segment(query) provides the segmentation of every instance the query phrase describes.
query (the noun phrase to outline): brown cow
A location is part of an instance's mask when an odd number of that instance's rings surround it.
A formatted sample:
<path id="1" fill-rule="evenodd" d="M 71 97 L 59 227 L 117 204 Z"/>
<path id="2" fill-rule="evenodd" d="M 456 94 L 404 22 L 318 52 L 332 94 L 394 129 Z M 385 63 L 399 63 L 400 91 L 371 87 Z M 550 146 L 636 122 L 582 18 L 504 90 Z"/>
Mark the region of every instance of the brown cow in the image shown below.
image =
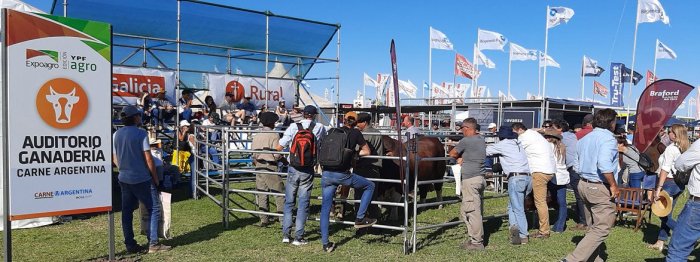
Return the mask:
<path id="1" fill-rule="evenodd" d="M 445 151 L 443 143 L 437 137 L 431 137 L 423 136 L 418 138 L 417 147 L 418 156 L 422 158 L 441 157 L 445 157 Z M 418 177 L 418 181 L 435 180 L 443 179 L 446 169 L 446 161 L 421 161 L 418 165 L 419 170 Z M 389 179 L 400 179 L 399 166 L 399 159 L 392 161 L 383 161 L 382 171 L 381 172 L 382 178 Z M 392 138 L 388 136 L 383 136 L 382 139 L 384 146 L 385 156 L 394 156 L 398 155 L 398 150 L 406 151 L 405 146 L 408 144 L 399 145 L 398 140 Z M 415 157 L 413 152 L 409 157 L 409 174 L 405 175 L 411 189 L 413 188 L 413 175 L 415 171 Z M 424 202 L 431 185 L 419 185 L 419 190 L 420 202 Z M 442 201 L 442 183 L 436 183 L 432 185 L 436 191 L 438 201 Z M 397 193 L 403 193 L 403 188 L 398 184 L 391 184 Z M 379 191 L 388 188 L 379 186 Z M 386 193 L 380 191 L 379 195 Z"/>

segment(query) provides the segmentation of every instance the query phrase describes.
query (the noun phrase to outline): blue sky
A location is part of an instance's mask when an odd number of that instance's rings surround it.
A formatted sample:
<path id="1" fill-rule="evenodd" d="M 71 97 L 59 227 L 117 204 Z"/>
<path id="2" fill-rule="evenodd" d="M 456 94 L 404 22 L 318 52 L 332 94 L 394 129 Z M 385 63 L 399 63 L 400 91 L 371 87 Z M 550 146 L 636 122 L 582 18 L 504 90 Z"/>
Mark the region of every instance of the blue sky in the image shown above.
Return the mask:
<path id="1" fill-rule="evenodd" d="M 341 102 L 350 102 L 355 96 L 355 92 L 362 89 L 362 76 L 364 72 L 373 75 L 390 72 L 389 45 L 392 38 L 396 40 L 399 77 L 419 85 L 428 79 L 428 32 L 430 25 L 446 34 L 455 46 L 456 50 L 471 60 L 478 28 L 495 31 L 503 34 L 511 41 L 530 49 L 544 49 L 545 19 L 546 6 L 565 6 L 574 9 L 576 14 L 569 23 L 551 29 L 549 33 L 549 55 L 561 64 L 561 68 L 549 68 L 547 76 L 547 97 L 580 97 L 581 87 L 580 69 L 583 54 L 595 59 L 607 71 L 599 78 L 586 77 L 585 95 L 592 98 L 593 79 L 609 87 L 609 62 L 621 62 L 631 67 L 636 0 L 538 1 L 499 1 L 330 1 L 324 0 L 284 1 L 259 0 L 255 1 L 221 0 L 209 0 L 217 3 L 257 10 L 269 10 L 277 14 L 341 24 L 341 42 L 340 87 Z M 696 26 L 700 23 L 696 10 L 700 10 L 700 1 L 661 1 L 671 21 L 670 25 L 645 23 L 639 25 L 635 70 L 643 74 L 653 68 L 655 39 L 658 38 L 678 54 L 678 60 L 658 60 L 657 71 L 658 78 L 674 78 L 695 86 L 700 84 L 696 63 L 700 55 L 695 49 L 700 40 Z M 485 55 L 496 63 L 496 69 L 484 69 L 478 84 L 488 86 L 494 96 L 499 90 L 507 92 L 508 52 L 505 51 L 484 50 Z M 537 93 L 537 61 L 513 61 L 511 91 L 517 98 L 524 99 L 526 92 Z M 452 81 L 454 52 L 433 49 L 433 82 Z M 335 76 L 335 66 L 316 67 L 309 76 Z M 52 0 L 26 0 L 40 9 L 48 10 Z M 312 91 L 322 94 L 325 87 L 330 87 L 330 82 L 312 82 Z M 634 87 L 633 102 L 625 97 L 625 102 L 635 104 L 643 84 Z M 336 57 L 334 43 L 324 53 L 324 57 Z M 468 79 L 458 79 L 457 83 L 469 83 Z M 596 97 L 605 102 L 609 98 Z"/>

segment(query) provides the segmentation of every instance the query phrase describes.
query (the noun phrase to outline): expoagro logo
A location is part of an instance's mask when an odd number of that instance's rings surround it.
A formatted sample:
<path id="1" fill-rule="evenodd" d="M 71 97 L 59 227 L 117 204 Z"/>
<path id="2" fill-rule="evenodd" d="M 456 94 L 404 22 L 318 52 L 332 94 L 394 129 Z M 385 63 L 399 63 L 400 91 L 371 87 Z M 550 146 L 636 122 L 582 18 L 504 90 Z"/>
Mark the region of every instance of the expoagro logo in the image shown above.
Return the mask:
<path id="1" fill-rule="evenodd" d="M 245 89 L 243 85 L 237 81 L 235 80 L 234 80 L 227 83 L 225 88 L 225 92 L 233 94 L 233 102 L 239 102 L 245 95 Z"/>
<path id="2" fill-rule="evenodd" d="M 81 86 L 72 80 L 64 78 L 55 78 L 44 83 L 37 93 L 36 98 L 36 106 L 38 113 L 44 122 L 50 126 L 60 129 L 69 129 L 78 126 L 86 117 L 89 103 L 87 95 Z"/>
<path id="3" fill-rule="evenodd" d="M 59 68 L 59 52 L 52 50 L 44 50 L 26 49 L 26 61 L 25 63 L 27 67 L 40 68 L 45 68 L 49 70 L 56 69 L 54 68 Z M 51 60 L 37 61 L 36 60 L 37 57 L 41 58 L 42 57 L 47 57 Z"/>

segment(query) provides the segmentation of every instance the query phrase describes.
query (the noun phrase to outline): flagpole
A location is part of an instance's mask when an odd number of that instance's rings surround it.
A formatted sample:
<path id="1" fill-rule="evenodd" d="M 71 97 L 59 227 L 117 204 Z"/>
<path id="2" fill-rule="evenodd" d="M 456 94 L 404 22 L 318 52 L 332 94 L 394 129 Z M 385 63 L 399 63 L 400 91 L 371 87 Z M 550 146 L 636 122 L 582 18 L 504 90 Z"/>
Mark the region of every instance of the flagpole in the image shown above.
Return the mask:
<path id="1" fill-rule="evenodd" d="M 638 23 L 639 7 L 639 3 L 638 1 L 635 23 L 635 27 L 633 45 L 632 62 L 630 76 L 629 75 L 630 81 L 630 87 L 628 92 L 627 111 L 626 125 L 625 127 L 626 129 L 629 125 L 630 113 L 631 113 L 630 108 L 630 104 L 632 96 L 633 86 L 634 72 L 635 61 L 636 47 L 638 28 Z"/>
<path id="2" fill-rule="evenodd" d="M 654 78 L 657 78 L 656 75 L 657 57 L 658 55 L 658 51 L 659 41 L 657 37 L 656 42 L 654 60 L 653 68 L 653 72 Z"/>
<path id="3" fill-rule="evenodd" d="M 507 92 L 509 98 L 511 94 L 511 72 L 512 54 L 512 43 L 510 43 L 509 48 L 509 55 L 508 74 L 508 85 L 507 87 L 508 89 Z"/>
<path id="4" fill-rule="evenodd" d="M 543 72 L 542 87 L 542 97 L 543 99 L 546 95 L 546 84 L 547 68 L 548 44 L 548 28 L 549 30 L 547 18 L 546 20 L 545 18 L 545 29 L 546 27 L 545 36 L 544 59 L 545 60 Z M 547 6 L 546 11 L 546 19 L 548 15 L 550 8 L 551 7 Z"/>
<path id="5" fill-rule="evenodd" d="M 433 93 L 432 86 L 432 49 L 431 44 L 432 46 L 432 40 L 430 36 L 430 31 L 432 31 L 432 27 L 430 27 L 429 36 L 429 81 L 428 81 L 430 86 L 429 87 L 430 93 L 429 91 L 429 96 L 430 100 L 424 101 L 427 104 L 432 104 Z"/>
<path id="6" fill-rule="evenodd" d="M 585 88 L 585 80 L 584 76 L 585 68 L 585 54 L 582 59 L 582 63 L 581 80 L 581 100 L 584 101 L 585 101 L 585 96 L 584 92 Z"/>
<path id="7" fill-rule="evenodd" d="M 478 66 L 479 64 L 477 60 L 476 61 L 477 57 L 476 52 L 479 51 L 480 46 L 479 43 L 480 42 L 479 35 L 480 28 L 477 28 L 477 43 L 475 44 L 474 57 L 474 64 L 476 68 L 476 72 L 480 72 L 478 70 L 479 67 Z M 474 84 L 477 88 L 477 93 L 478 91 L 478 77 L 477 77 L 474 82 L 475 82 Z M 480 94 L 476 93 L 475 96 L 479 96 Z M 480 77 L 480 74 L 479 75 Z"/>
<path id="8" fill-rule="evenodd" d="M 539 50 L 537 55 L 538 57 L 538 91 L 537 95 L 540 96 L 541 96 L 541 72 L 542 66 L 540 65 L 541 61 L 540 59 L 541 53 Z"/>

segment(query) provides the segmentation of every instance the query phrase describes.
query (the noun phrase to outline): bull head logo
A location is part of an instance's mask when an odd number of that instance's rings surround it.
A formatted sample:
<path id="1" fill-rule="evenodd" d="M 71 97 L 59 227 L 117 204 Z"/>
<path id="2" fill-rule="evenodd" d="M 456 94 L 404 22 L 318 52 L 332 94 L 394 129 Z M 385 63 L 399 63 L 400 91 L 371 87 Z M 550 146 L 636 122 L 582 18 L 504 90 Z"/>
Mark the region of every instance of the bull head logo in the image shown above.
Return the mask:
<path id="1" fill-rule="evenodd" d="M 74 105 L 80 100 L 80 96 L 76 96 L 76 91 L 75 87 L 71 92 L 63 94 L 62 93 L 58 93 L 50 86 L 50 94 L 46 95 L 46 100 L 50 102 L 53 106 L 55 118 L 56 123 L 71 123 L 71 115 Z"/>

